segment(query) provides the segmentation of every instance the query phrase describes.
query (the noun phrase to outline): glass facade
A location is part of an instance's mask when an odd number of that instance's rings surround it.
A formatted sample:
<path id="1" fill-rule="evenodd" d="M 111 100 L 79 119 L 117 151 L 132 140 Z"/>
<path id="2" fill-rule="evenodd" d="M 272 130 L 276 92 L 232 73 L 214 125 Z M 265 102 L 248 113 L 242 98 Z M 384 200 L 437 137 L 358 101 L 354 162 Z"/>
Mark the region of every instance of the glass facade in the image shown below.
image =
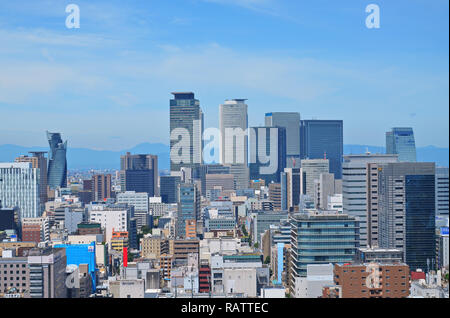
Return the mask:
<path id="1" fill-rule="evenodd" d="M 406 225 L 405 230 L 406 234 L 405 247 L 405 262 L 409 265 L 411 270 L 415 270 L 419 268 L 423 270 L 432 269 L 432 262 L 435 257 L 436 242 L 435 233 L 435 201 L 434 197 L 435 189 L 435 181 L 433 175 L 409 175 L 405 177 L 406 215 Z"/>
<path id="2" fill-rule="evenodd" d="M 329 172 L 334 174 L 336 179 L 342 179 L 343 145 L 343 120 L 302 120 L 300 124 L 300 155 L 301 159 L 322 159 L 326 157 L 330 161 Z"/>
<path id="3" fill-rule="evenodd" d="M 174 132 L 174 130 L 181 128 L 185 131 L 177 137 L 185 140 L 189 140 L 189 153 L 181 153 L 181 162 L 175 162 L 171 156 L 170 167 L 171 171 L 179 171 L 181 167 L 194 167 L 202 163 L 202 154 L 203 144 L 202 137 L 204 128 L 203 119 L 203 114 L 200 105 L 199 100 L 195 99 L 194 93 L 189 92 L 183 93 L 173 92 L 174 98 L 170 100 L 170 133 Z M 170 149 L 173 149 L 174 145 L 179 144 L 179 139 L 175 140 L 170 140 Z"/>
<path id="4" fill-rule="evenodd" d="M 392 130 L 386 133 L 386 154 L 399 154 L 399 162 L 416 162 L 416 150 L 414 134 L 412 128 L 392 128 Z"/>
<path id="5" fill-rule="evenodd" d="M 53 133 L 47 132 L 47 136 L 50 148 L 49 157 L 47 181 L 48 185 L 51 189 L 55 189 L 59 187 L 63 188 L 67 187 L 67 162 L 66 157 L 67 145 L 67 141 L 63 142 L 60 133 Z"/>
<path id="6" fill-rule="evenodd" d="M 307 274 L 307 264 L 313 264 L 344 263 L 354 261 L 359 245 L 359 223 L 354 217 L 350 217 L 346 215 L 295 215 L 290 219 L 291 225 L 291 241 L 292 251 L 293 273 L 295 277 L 305 277 Z"/>
<path id="7" fill-rule="evenodd" d="M 39 188 L 40 172 L 38 168 L 32 168 L 31 163 L 0 163 L 0 200 L 4 208 L 10 208 L 19 207 L 19 218 L 35 218 L 41 216 L 40 201 L 40 192 Z"/>
<path id="8" fill-rule="evenodd" d="M 196 185 L 194 184 L 189 184 L 183 183 L 178 185 L 178 191 L 179 194 L 178 199 L 177 225 L 177 236 L 184 238 L 186 235 L 186 220 L 197 220 L 200 216 L 200 195 Z"/>

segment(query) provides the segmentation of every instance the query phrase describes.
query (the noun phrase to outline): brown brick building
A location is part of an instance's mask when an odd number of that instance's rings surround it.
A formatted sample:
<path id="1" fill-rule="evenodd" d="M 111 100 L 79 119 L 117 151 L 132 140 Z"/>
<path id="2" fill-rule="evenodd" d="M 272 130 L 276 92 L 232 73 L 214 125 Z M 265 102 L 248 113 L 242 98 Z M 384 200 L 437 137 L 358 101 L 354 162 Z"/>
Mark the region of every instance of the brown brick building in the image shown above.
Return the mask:
<path id="1" fill-rule="evenodd" d="M 342 298 L 405 298 L 409 296 L 410 283 L 409 280 L 409 267 L 405 264 L 385 264 L 371 263 L 374 267 L 378 266 L 378 270 L 371 270 L 368 264 L 350 264 L 344 265 L 340 264 L 336 264 L 334 268 L 334 280 L 336 285 L 342 287 Z M 376 282 L 370 279 L 369 274 Z"/>

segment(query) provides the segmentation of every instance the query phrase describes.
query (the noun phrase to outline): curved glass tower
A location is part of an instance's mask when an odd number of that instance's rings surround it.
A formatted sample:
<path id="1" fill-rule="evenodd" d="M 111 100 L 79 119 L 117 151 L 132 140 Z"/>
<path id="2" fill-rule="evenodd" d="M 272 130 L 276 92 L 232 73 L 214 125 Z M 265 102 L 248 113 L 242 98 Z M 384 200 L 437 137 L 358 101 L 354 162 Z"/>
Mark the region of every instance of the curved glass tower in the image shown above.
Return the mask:
<path id="1" fill-rule="evenodd" d="M 67 145 L 67 141 L 63 142 L 60 133 L 49 133 L 47 130 L 47 137 L 50 145 L 49 160 L 47 179 L 48 185 L 51 189 L 55 189 L 58 187 L 67 187 L 67 164 L 66 155 Z"/>

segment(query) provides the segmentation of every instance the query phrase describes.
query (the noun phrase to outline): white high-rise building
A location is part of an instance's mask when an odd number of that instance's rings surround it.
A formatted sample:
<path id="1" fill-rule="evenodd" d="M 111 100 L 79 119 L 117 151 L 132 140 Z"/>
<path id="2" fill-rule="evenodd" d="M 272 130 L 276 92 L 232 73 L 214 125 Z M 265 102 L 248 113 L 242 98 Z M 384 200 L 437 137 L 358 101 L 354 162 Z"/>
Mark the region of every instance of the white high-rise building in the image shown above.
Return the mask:
<path id="1" fill-rule="evenodd" d="M 119 231 L 117 232 L 127 231 L 128 217 L 128 211 L 126 208 L 122 209 L 118 208 L 114 208 L 103 205 L 97 205 L 91 204 L 90 208 L 89 219 L 91 223 L 99 223 L 104 230 L 105 228 L 105 236 L 106 242 L 111 243 L 112 231 Z"/>
<path id="2" fill-rule="evenodd" d="M 32 164 L 29 162 L 22 162 L 18 163 L 0 163 L 0 199 L 3 207 L 19 207 L 19 219 L 26 218 L 36 218 L 41 216 L 40 199 L 40 170 L 37 168 L 32 168 Z"/>
<path id="3" fill-rule="evenodd" d="M 300 181 L 301 189 L 301 194 L 307 194 L 312 201 L 314 199 L 315 185 L 314 181 L 319 179 L 320 175 L 324 173 L 329 173 L 329 159 L 305 159 L 301 161 L 301 183 Z"/>
<path id="4" fill-rule="evenodd" d="M 435 196 L 436 201 L 435 205 L 436 211 L 436 216 L 449 217 L 449 167 L 436 167 L 435 188 L 436 193 Z"/>
<path id="5" fill-rule="evenodd" d="M 247 132 L 248 124 L 248 107 L 245 103 L 245 99 L 235 99 L 231 100 L 226 100 L 225 103 L 219 106 L 219 126 L 221 134 L 220 156 L 221 164 L 226 165 L 230 167 L 230 173 L 234 175 L 235 185 L 236 189 L 244 189 L 248 188 L 249 179 L 248 158 L 248 136 Z"/>
<path id="6" fill-rule="evenodd" d="M 367 190 L 368 178 L 377 178 L 376 171 L 374 172 L 368 173 L 368 164 L 386 163 L 397 162 L 398 160 L 398 155 L 375 154 L 365 153 L 367 154 L 351 155 L 344 156 L 342 185 L 343 201 L 343 213 L 348 215 L 358 217 L 360 228 L 360 246 L 363 247 L 370 245 L 368 241 L 368 228 L 367 219 L 368 208 L 367 204 L 369 195 L 371 200 L 373 196 L 377 196 L 377 193 L 372 193 L 372 191 L 377 192 L 377 188 L 369 191 Z"/>
<path id="7" fill-rule="evenodd" d="M 144 192 L 126 191 L 127 192 L 117 193 L 117 203 L 125 203 L 131 206 L 134 206 L 134 215 L 136 218 L 137 227 L 140 229 L 143 226 L 148 226 L 149 212 L 149 198 L 148 193 Z"/>

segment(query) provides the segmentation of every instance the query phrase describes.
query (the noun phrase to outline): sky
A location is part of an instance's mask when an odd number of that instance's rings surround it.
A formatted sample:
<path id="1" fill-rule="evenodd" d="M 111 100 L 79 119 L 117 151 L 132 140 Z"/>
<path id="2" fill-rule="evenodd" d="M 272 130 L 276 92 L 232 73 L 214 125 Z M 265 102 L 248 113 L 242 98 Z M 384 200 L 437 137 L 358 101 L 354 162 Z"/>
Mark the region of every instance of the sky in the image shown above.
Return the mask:
<path id="1" fill-rule="evenodd" d="M 169 144 L 169 100 L 173 91 L 193 91 L 205 114 L 205 127 L 218 127 L 218 107 L 225 99 L 248 98 L 250 126 L 264 125 L 264 113 L 275 111 L 299 112 L 302 119 L 342 119 L 344 123 L 344 143 L 384 146 L 386 132 L 392 127 L 413 127 L 417 146 L 449 147 L 449 33 L 449 2 L 445 0 L 307 0 L 95 0 L 22 0 L 18 1 L 0 1 L 0 144 L 13 144 L 25 146 L 47 146 L 45 131 L 61 132 L 71 147 L 105 150 L 122 150 L 145 142 Z M 73 3 L 80 7 L 80 28 L 66 28 L 66 6 Z M 380 7 L 380 28 L 366 28 L 366 6 L 373 3 Z"/>

